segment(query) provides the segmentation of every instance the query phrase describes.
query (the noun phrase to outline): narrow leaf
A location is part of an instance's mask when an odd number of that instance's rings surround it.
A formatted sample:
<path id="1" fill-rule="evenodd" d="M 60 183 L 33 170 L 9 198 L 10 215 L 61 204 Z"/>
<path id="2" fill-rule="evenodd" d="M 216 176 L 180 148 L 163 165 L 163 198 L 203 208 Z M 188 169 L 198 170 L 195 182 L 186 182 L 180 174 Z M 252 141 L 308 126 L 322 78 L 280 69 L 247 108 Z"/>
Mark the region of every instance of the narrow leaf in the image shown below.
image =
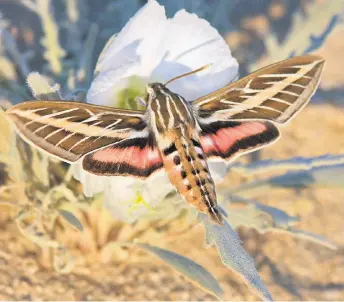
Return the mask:
<path id="1" fill-rule="evenodd" d="M 34 173 L 34 174 L 43 185 L 47 187 L 49 184 L 49 159 L 47 155 L 45 154 L 40 153 L 35 149 L 32 148 L 32 152 L 31 167 Z"/>
<path id="2" fill-rule="evenodd" d="M 251 174 L 255 175 L 260 173 L 273 172 L 277 170 L 311 170 L 312 168 L 326 166 L 342 164 L 344 163 L 344 154 L 333 155 L 331 154 L 327 154 L 316 157 L 307 157 L 309 158 L 301 157 L 296 157 L 285 160 L 267 160 L 259 161 L 247 164 L 236 163 L 230 167 L 236 171 L 246 174 Z"/>
<path id="3" fill-rule="evenodd" d="M 14 132 L 8 120 L 6 119 L 5 114 L 2 108 L 0 106 L 0 138 L 1 144 L 0 153 L 5 154 L 10 154 L 11 149 L 10 142 L 11 137 L 15 136 L 14 135 Z"/>
<path id="4" fill-rule="evenodd" d="M 84 50 L 81 55 L 79 65 L 79 69 L 77 73 L 77 78 L 79 83 L 83 83 L 87 86 L 89 86 L 92 75 L 91 69 L 92 65 L 92 57 L 96 43 L 97 36 L 99 31 L 98 25 L 94 23 L 92 23 L 89 28 L 89 30 L 88 35 L 83 48 Z"/>
<path id="5" fill-rule="evenodd" d="M 344 181 L 344 164 L 339 164 L 341 165 L 326 166 L 314 168 L 308 171 L 291 172 L 283 175 L 269 178 L 262 180 L 253 181 L 237 187 L 231 190 L 230 193 L 235 193 L 236 194 L 240 192 L 249 191 L 252 193 L 253 189 L 265 190 L 275 187 L 298 188 L 302 188 L 310 186 L 327 187 L 343 187 Z"/>
<path id="6" fill-rule="evenodd" d="M 311 232 L 300 230 L 292 228 L 289 228 L 285 230 L 289 234 L 299 238 L 313 242 L 324 246 L 328 248 L 333 250 L 337 250 L 338 248 L 337 246 L 330 241 L 325 237 Z"/>
<path id="7" fill-rule="evenodd" d="M 199 220 L 204 224 L 206 232 L 206 241 L 211 244 L 215 244 L 220 254 L 221 259 L 224 265 L 241 276 L 247 285 L 265 301 L 272 301 L 272 298 L 268 290 L 259 275 L 255 267 L 255 264 L 253 260 L 247 253 L 241 245 L 240 239 L 235 232 L 225 220 L 224 225 L 220 226 L 209 222 L 207 216 L 203 214 L 199 214 Z"/>
<path id="8" fill-rule="evenodd" d="M 44 57 L 49 63 L 50 68 L 55 75 L 62 73 L 62 60 L 65 55 L 65 50 L 60 46 L 59 35 L 59 30 L 58 25 L 54 17 L 54 13 L 51 0 L 36 0 L 37 8 L 37 13 L 41 20 L 42 28 L 44 34 L 42 40 L 41 38 L 41 43 L 45 50 Z"/>
<path id="9" fill-rule="evenodd" d="M 59 209 L 59 214 L 70 224 L 78 230 L 82 232 L 83 232 L 84 229 L 82 224 L 78 218 L 72 213 L 68 211 L 61 209 Z"/>
<path id="10" fill-rule="evenodd" d="M 295 216 L 291 216 L 289 215 L 285 212 L 275 207 L 265 205 L 257 201 L 244 198 L 240 196 L 235 195 L 231 195 L 230 198 L 231 202 L 246 203 L 244 204 L 251 205 L 254 210 L 255 208 L 256 215 L 254 216 L 259 216 L 259 213 L 265 213 L 271 217 L 273 221 L 273 226 L 285 228 L 295 224 L 296 223 L 300 221 L 299 217 Z"/>
<path id="11" fill-rule="evenodd" d="M 227 214 L 227 219 L 229 222 L 231 227 L 235 229 L 236 228 L 242 226 L 250 227 L 259 230 L 273 227 L 274 223 L 271 217 L 266 213 L 259 211 L 255 206 L 251 204 L 241 209 L 230 209 Z"/>
<path id="12" fill-rule="evenodd" d="M 299 218 L 295 216 L 291 216 L 284 212 L 274 207 L 264 205 L 256 201 L 252 201 L 235 195 L 232 199 L 233 202 L 242 202 L 249 205 L 242 209 L 233 209 L 228 212 L 228 220 L 233 228 L 240 226 L 246 226 L 254 228 L 261 234 L 269 232 L 280 233 L 306 240 L 313 242 L 331 249 L 338 249 L 335 245 L 326 238 L 320 235 L 305 231 L 292 228 L 299 220 Z"/>
<path id="13" fill-rule="evenodd" d="M 167 263 L 173 268 L 187 277 L 193 282 L 211 294 L 215 296 L 219 299 L 221 299 L 223 292 L 217 280 L 206 270 L 201 266 L 190 259 L 170 251 L 156 247 L 146 244 L 135 244 L 139 247 L 145 250 L 150 252 L 156 256 L 163 260 Z"/>

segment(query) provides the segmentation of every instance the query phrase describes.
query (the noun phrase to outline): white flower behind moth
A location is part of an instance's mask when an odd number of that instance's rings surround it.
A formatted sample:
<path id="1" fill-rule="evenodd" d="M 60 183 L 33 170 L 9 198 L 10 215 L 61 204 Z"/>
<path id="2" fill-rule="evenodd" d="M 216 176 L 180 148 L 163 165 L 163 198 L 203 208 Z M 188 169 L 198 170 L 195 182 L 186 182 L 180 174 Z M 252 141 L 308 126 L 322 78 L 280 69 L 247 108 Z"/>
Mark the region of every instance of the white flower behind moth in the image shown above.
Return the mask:
<path id="1" fill-rule="evenodd" d="M 191 101 L 224 86 L 236 78 L 238 70 L 238 63 L 231 55 L 230 49 L 219 33 L 205 20 L 183 10 L 178 11 L 173 18 L 167 19 L 164 7 L 154 0 L 150 0 L 131 18 L 118 35 L 110 39 L 100 56 L 96 68 L 95 77 L 87 94 L 86 101 L 93 104 L 117 107 L 122 107 L 129 104 L 132 109 L 143 109 L 140 104 L 134 102 L 136 97 L 144 97 L 146 84 L 152 82 L 165 82 L 174 77 L 212 63 L 212 66 L 199 73 L 191 75 L 168 85 L 171 90 L 183 96 L 187 101 Z M 74 176 L 84 185 L 84 193 L 88 196 L 104 191 L 104 205 L 115 218 L 131 223 L 145 216 L 150 218 L 158 218 L 164 213 L 161 209 L 165 203 L 169 202 L 165 197 L 175 190 L 169 181 L 164 170 L 152 175 L 145 180 L 141 180 L 126 176 L 117 176 L 109 177 L 92 175 L 82 169 L 81 164 L 74 164 Z M 222 166 L 210 164 L 210 171 L 215 182 L 222 179 L 227 171 Z M 155 217 L 153 209 L 160 206 Z M 177 212 L 184 207 L 175 206 Z M 172 208 L 167 206 L 166 211 L 170 212 Z M 180 197 L 180 203 L 184 202 Z"/>

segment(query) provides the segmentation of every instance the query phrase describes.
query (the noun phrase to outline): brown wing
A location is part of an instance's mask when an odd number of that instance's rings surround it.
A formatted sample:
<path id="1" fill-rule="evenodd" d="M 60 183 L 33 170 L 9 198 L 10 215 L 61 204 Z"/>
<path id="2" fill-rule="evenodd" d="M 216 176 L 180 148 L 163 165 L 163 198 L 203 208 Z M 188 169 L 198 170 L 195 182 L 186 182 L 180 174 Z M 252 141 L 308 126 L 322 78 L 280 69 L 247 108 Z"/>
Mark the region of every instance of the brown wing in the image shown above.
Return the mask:
<path id="1" fill-rule="evenodd" d="M 96 150 L 127 140 L 133 140 L 136 138 L 148 139 L 149 134 L 144 119 L 143 111 L 124 110 L 76 102 L 62 101 L 32 101 L 18 104 L 7 110 L 6 114 L 14 123 L 20 135 L 27 141 L 55 156 L 64 161 L 70 162 L 74 162 L 85 155 Z"/>
<path id="2" fill-rule="evenodd" d="M 261 69 L 235 82 L 228 85 L 221 89 L 196 100 L 192 104 L 200 123 L 208 123 L 218 121 L 264 119 L 280 123 L 284 123 L 291 119 L 296 113 L 306 105 L 315 91 L 319 83 L 324 64 L 324 60 L 318 56 L 310 55 L 306 55 L 285 60 Z"/>

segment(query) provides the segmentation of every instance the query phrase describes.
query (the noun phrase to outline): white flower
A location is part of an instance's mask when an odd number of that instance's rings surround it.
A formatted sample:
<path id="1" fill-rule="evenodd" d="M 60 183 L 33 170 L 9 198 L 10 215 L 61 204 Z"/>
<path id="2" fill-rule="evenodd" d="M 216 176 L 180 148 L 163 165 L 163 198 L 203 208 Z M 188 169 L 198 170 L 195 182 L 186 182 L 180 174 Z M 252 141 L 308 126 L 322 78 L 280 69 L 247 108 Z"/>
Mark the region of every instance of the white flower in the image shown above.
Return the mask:
<path id="1" fill-rule="evenodd" d="M 186 100 L 191 101 L 226 85 L 236 77 L 238 70 L 238 63 L 231 55 L 229 47 L 217 31 L 207 21 L 180 9 L 172 19 L 166 19 L 165 9 L 154 0 L 150 0 L 146 5 L 142 7 L 115 38 L 110 41 L 101 55 L 97 64 L 95 77 L 87 94 L 87 102 L 100 105 L 118 106 L 121 93 L 125 89 L 130 88 L 133 78 L 138 79 L 144 84 L 150 82 L 164 82 L 176 76 L 203 66 L 212 62 L 212 66 L 201 72 L 184 78 L 169 84 L 171 90 L 183 96 Z M 101 177 L 89 174 L 82 170 L 80 166 L 75 166 L 75 177 L 83 183 L 85 194 L 89 196 L 104 191 L 105 205 L 114 216 L 127 222 L 132 222 L 144 215 L 151 215 L 157 207 L 163 207 L 164 197 L 170 192 L 174 190 L 164 172 L 156 174 L 143 181 L 128 177 Z M 214 169 L 210 164 L 210 169 L 215 181 L 224 176 L 225 169 Z"/>

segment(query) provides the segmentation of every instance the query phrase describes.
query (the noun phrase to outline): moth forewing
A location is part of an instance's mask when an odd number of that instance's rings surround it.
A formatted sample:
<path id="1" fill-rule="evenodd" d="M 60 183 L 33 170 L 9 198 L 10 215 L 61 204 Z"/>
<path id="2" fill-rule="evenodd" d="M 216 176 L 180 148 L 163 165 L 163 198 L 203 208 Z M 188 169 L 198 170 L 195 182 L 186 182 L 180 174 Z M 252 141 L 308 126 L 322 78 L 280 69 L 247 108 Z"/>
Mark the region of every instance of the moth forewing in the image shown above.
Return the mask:
<path id="1" fill-rule="evenodd" d="M 91 152 L 122 141 L 126 139 L 134 137 L 136 132 L 138 136 L 149 136 L 144 119 L 143 113 L 139 111 L 124 110 L 75 102 L 63 101 L 32 101 L 18 104 L 5 111 L 8 118 L 13 121 L 21 137 L 26 141 L 56 157 L 61 160 L 71 163 L 76 161 L 85 155 Z"/>
<path id="2" fill-rule="evenodd" d="M 308 72 L 306 76 L 310 77 L 309 81 L 310 80 L 304 89 L 299 95 L 295 102 L 294 102 L 292 106 L 287 107 L 283 114 L 275 121 L 281 123 L 285 123 L 291 121 L 308 103 L 318 87 L 320 82 L 325 62 L 324 60 L 317 56 L 317 60 L 314 61 L 314 67 Z M 290 88 L 293 89 L 301 88 L 297 82 L 298 81 L 293 81 L 295 82 L 290 83 Z M 283 93 L 287 93 L 288 90 L 285 89 L 280 92 Z M 279 82 L 275 83 L 278 87 Z"/>
<path id="3" fill-rule="evenodd" d="M 264 119 L 279 123 L 284 123 L 289 120 L 306 105 L 315 91 L 319 83 L 324 64 L 324 60 L 317 56 L 311 55 L 296 57 L 282 61 L 261 69 L 235 82 L 230 84 L 219 90 L 205 96 L 193 102 L 193 106 L 200 121 L 204 123 L 211 122 L 218 120 L 258 120 Z"/>

